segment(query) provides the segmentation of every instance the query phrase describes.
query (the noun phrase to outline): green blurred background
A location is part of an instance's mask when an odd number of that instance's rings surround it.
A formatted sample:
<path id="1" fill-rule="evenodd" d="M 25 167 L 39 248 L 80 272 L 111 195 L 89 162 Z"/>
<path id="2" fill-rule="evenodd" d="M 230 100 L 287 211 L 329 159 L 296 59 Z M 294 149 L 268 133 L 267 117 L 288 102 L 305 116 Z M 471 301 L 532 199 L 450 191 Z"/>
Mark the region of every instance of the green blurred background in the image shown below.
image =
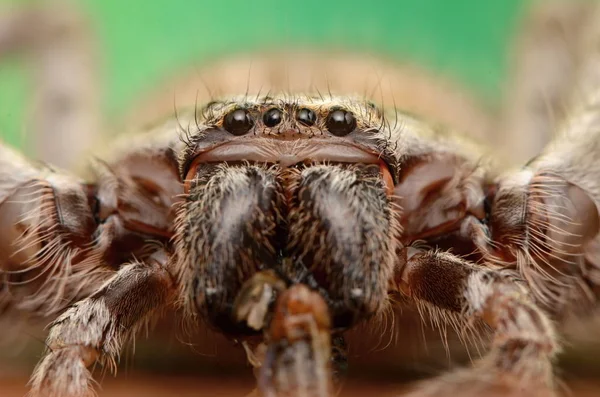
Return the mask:
<path id="1" fill-rule="evenodd" d="M 300 1 L 255 0 L 80 0 L 76 3 L 90 15 L 100 42 L 103 111 L 108 118 L 119 117 L 127 107 L 154 84 L 188 63 L 210 59 L 225 53 L 288 43 L 331 45 L 382 52 L 394 58 L 412 60 L 449 75 L 468 85 L 492 105 L 499 101 L 501 85 L 506 74 L 506 58 L 514 31 L 528 1 L 524 0 L 307 0 Z M 28 77 L 26 63 L 20 58 L 0 61 L 0 137 L 13 145 L 24 147 L 31 132 L 24 129 L 24 108 L 32 82 Z M 0 5 L 25 3 L 25 1 L 0 0 Z"/>

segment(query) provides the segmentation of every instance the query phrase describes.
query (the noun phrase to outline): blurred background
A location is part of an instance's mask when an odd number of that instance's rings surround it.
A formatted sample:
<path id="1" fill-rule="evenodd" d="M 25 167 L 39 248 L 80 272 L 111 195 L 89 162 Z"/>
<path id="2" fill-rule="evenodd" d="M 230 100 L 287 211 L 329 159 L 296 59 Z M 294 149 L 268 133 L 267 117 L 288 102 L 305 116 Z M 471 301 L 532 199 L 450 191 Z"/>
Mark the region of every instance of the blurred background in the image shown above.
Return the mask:
<path id="1" fill-rule="evenodd" d="M 247 0 L 80 0 L 69 3 L 53 1 L 0 0 L 0 139 L 36 158 L 54 137 L 35 123 L 34 108 L 40 109 L 39 85 L 47 85 L 49 92 L 58 87 L 69 87 L 80 76 L 56 60 L 63 47 L 28 37 L 28 33 L 42 26 L 40 14 L 57 21 L 58 31 L 73 10 L 77 16 L 77 40 L 69 44 L 78 47 L 86 68 L 83 97 L 87 98 L 86 106 L 95 107 L 103 128 L 112 129 L 140 103 L 152 96 L 157 86 L 167 86 L 180 71 L 203 65 L 230 54 L 290 46 L 348 49 L 357 52 L 376 53 L 387 59 L 418 65 L 465 88 L 481 107 L 496 113 L 502 106 L 517 35 L 530 2 L 526 0 L 307 0 L 301 1 Z M 237 370 L 244 367 L 242 349 L 232 349 L 222 340 L 199 337 L 192 342 L 173 331 L 178 326 L 176 322 L 163 324 L 159 330 L 168 338 L 139 339 L 134 357 L 130 348 L 124 353 L 119 377 L 114 381 L 109 374 L 103 383 L 106 396 L 217 395 L 212 387 L 223 384 L 217 379 L 198 378 L 199 374 L 227 376 L 228 384 L 240 390 L 240 396 L 249 390 L 253 382 L 250 369 L 239 377 Z M 15 346 L 0 349 L 0 396 L 22 395 L 27 377 L 42 352 L 44 332 L 38 328 L 21 334 Z M 587 379 L 600 376 L 592 337 L 586 347 L 573 349 L 564 359 L 570 384 L 581 396 L 596 395 Z M 388 388 L 382 380 L 382 396 L 402 390 L 404 380 L 436 372 L 468 358 L 464 351 L 441 364 L 387 360 L 386 374 L 395 374 Z M 425 350 L 413 343 L 426 333 L 419 327 L 394 340 L 395 345 L 407 355 L 423 356 Z M 5 39 L 7 26 L 21 28 L 17 39 Z M 428 354 L 444 353 L 440 342 L 428 345 Z M 59 142 L 61 150 L 75 150 L 77 143 L 73 141 Z M 21 11 L 36 9 L 39 4 L 45 9 L 42 13 Z M 51 65 L 41 72 L 40 63 Z M 231 362 L 241 359 L 242 364 L 235 366 Z M 32 44 L 25 51 L 22 43 Z M 356 385 L 357 396 L 363 392 Z"/>
<path id="2" fill-rule="evenodd" d="M 153 86 L 169 77 L 183 66 L 193 63 L 198 64 L 226 54 L 285 45 L 312 45 L 378 52 L 397 60 L 411 60 L 455 79 L 473 89 L 483 100 L 492 105 L 499 104 L 501 86 L 506 74 L 506 56 L 520 16 L 527 7 L 527 0 L 455 0 L 451 2 L 440 0 L 376 0 L 368 2 L 360 0 L 307 0 L 300 2 L 257 0 L 250 2 L 239 0 L 152 0 L 79 0 L 72 3 L 88 17 L 94 55 L 100 104 L 104 118 L 110 120 L 120 117 Z M 26 57 L 5 56 L 0 63 L 0 134 L 8 143 L 27 149 L 32 134 L 31 125 L 26 122 L 35 86 L 30 72 L 38 65 L 28 63 Z M 18 7 L 37 3 L 58 4 L 52 1 L 0 0 L 0 5 Z"/>

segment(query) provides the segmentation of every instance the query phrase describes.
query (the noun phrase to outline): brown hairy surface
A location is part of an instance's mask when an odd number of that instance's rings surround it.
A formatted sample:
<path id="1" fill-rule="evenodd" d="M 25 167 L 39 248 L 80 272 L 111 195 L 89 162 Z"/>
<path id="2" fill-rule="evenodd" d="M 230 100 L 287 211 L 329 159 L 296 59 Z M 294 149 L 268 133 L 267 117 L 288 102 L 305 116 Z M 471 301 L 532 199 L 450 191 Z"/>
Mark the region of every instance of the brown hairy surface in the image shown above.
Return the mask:
<path id="1" fill-rule="evenodd" d="M 243 344 L 250 362 L 269 383 L 262 390 L 310 388 L 328 396 L 327 358 L 345 363 L 347 337 L 349 365 L 371 387 L 402 374 L 412 379 L 428 378 L 405 389 L 412 397 L 448 395 L 549 397 L 565 391 L 556 364 L 568 318 L 592 314 L 600 293 L 600 168 L 599 37 L 600 6 L 564 13 L 554 10 L 533 24 L 533 37 L 519 70 L 526 75 L 553 55 L 559 62 L 535 77 L 548 90 L 540 95 L 537 84 L 523 85 L 522 100 L 508 105 L 525 108 L 499 120 L 461 92 L 417 69 L 347 53 L 324 56 L 316 52 L 292 52 L 235 57 L 208 66 L 197 76 L 184 76 L 175 91 L 176 100 L 150 97 L 124 124 L 139 132 L 123 135 L 91 162 L 93 172 L 83 180 L 45 164 L 30 163 L 0 144 L 0 264 L 4 279 L 0 304 L 8 323 L 14 314 L 58 316 L 49 329 L 44 354 L 31 379 L 32 396 L 73 397 L 93 395 L 93 383 L 107 371 L 115 372 L 124 347 L 164 311 L 173 325 L 181 316 L 202 330 L 200 335 L 185 334 L 183 340 L 194 347 L 197 339 L 214 348 L 214 357 L 231 354 L 214 373 L 250 372 L 239 347 Z M 493 144 L 498 138 L 497 125 L 519 135 L 522 145 L 515 157 L 528 156 L 518 169 L 504 168 L 501 146 L 485 148 L 478 140 Z M 213 344 L 212 332 L 227 335 L 230 347 L 219 351 Z M 138 119 L 160 111 L 172 115 L 148 126 Z M 157 365 L 164 370 L 165 347 L 158 336 Z M 247 294 L 244 286 L 265 272 L 272 272 Z M 158 326 L 157 335 L 174 335 L 165 321 Z M 445 355 L 449 368 L 426 367 Z M 564 38 L 554 31 L 549 19 L 570 32 Z M 267 359 L 261 361 L 259 345 L 266 345 Z M 276 300 L 294 292 L 297 301 Z M 177 370 L 194 366 L 190 363 L 176 363 Z M 416 358 L 431 359 L 421 368 Z M 429 351 L 432 334 L 439 337 Z M 302 112 L 312 115 L 312 120 L 300 118 Z"/>

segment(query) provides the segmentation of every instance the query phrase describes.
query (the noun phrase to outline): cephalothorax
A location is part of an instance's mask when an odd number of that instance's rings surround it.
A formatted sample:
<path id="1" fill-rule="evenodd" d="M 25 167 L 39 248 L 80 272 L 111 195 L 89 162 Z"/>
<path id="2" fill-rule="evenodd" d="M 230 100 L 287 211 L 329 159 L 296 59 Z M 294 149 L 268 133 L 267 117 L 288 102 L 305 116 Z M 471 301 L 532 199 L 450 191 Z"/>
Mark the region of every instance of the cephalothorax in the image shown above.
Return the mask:
<path id="1" fill-rule="evenodd" d="M 253 364 L 260 368 L 259 387 L 263 395 L 331 395 L 334 366 L 343 358 L 340 336 L 355 325 L 385 312 L 397 294 L 413 301 L 420 310 L 467 333 L 484 323 L 492 333 L 490 351 L 472 367 L 419 386 L 416 396 L 459 393 L 508 392 L 549 395 L 556 391 L 552 365 L 558 346 L 550 318 L 561 319 L 568 310 L 596 300 L 600 190 L 600 136 L 597 73 L 598 45 L 585 52 L 572 79 L 574 87 L 593 87 L 567 101 L 570 108 L 549 147 L 520 170 L 500 174 L 490 151 L 451 130 L 391 106 L 377 105 L 360 97 L 304 92 L 256 93 L 199 103 L 112 144 L 110 155 L 93 161 L 94 177 L 83 180 L 46 166 L 31 164 L 5 146 L 0 148 L 0 264 L 5 280 L 1 302 L 8 308 L 49 315 L 61 313 L 49 329 L 48 350 L 32 377 L 32 395 L 79 396 L 91 394 L 91 375 L 86 368 L 97 360 L 113 365 L 124 342 L 161 309 L 182 305 L 191 321 L 203 321 L 217 331 L 238 339 L 263 337 L 263 346 L 246 346 Z M 583 30 L 582 37 L 600 39 L 600 34 Z"/>

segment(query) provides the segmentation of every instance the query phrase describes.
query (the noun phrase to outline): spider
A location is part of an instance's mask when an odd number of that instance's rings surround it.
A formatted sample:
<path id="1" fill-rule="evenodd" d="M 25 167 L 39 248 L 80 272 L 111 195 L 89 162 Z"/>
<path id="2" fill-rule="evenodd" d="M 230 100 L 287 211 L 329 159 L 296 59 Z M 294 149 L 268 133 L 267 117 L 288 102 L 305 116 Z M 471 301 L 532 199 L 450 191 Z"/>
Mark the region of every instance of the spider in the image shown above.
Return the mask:
<path id="1" fill-rule="evenodd" d="M 597 296 L 600 192 L 597 181 L 600 132 L 598 128 L 598 6 L 583 3 L 577 12 L 555 15 L 568 30 L 557 40 L 544 17 L 525 52 L 524 71 L 537 70 L 534 85 L 529 72 L 521 83 L 517 111 L 500 124 L 533 146 L 557 132 L 543 150 L 520 168 L 512 171 L 494 159 L 497 152 L 421 113 L 416 98 L 386 101 L 383 86 L 379 103 L 356 93 L 366 86 L 331 76 L 306 82 L 306 54 L 294 58 L 282 79 L 271 59 L 253 66 L 264 78 L 227 96 L 209 89 L 208 99 L 197 94 L 190 108 L 177 107 L 170 115 L 114 140 L 105 153 L 91 159 L 93 175 L 82 179 L 46 164 L 30 162 L 7 146 L 0 146 L 0 264 L 4 277 L 2 301 L 5 309 L 57 317 L 50 326 L 46 352 L 31 378 L 31 396 L 93 396 L 93 379 L 88 368 L 97 361 L 113 368 L 125 342 L 160 312 L 180 306 L 191 323 L 201 322 L 231 338 L 244 341 L 250 362 L 257 368 L 259 393 L 265 396 L 332 396 L 344 359 L 343 332 L 383 315 L 400 300 L 409 301 L 434 322 L 453 325 L 460 333 L 488 332 L 492 337 L 486 354 L 470 366 L 418 384 L 411 396 L 466 395 L 554 395 L 558 386 L 552 365 L 560 349 L 556 324 L 572 313 L 589 314 Z M 333 69 L 339 75 L 358 73 L 364 65 L 317 54 L 316 70 Z M 566 59 L 575 61 L 547 65 L 548 59 Z M 459 125 L 460 115 L 448 114 Z"/>

